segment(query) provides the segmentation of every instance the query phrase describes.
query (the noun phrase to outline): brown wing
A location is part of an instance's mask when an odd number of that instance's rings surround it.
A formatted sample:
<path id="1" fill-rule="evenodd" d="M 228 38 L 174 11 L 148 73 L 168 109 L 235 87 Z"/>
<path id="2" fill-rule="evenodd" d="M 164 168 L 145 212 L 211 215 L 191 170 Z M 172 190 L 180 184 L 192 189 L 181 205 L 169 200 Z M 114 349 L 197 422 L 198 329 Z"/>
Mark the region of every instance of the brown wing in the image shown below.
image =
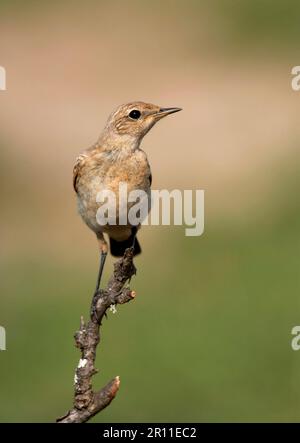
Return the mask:
<path id="1" fill-rule="evenodd" d="M 87 155 L 83 154 L 76 159 L 76 161 L 73 170 L 73 185 L 75 192 L 78 192 L 77 187 L 78 182 L 80 178 L 83 165 L 85 162 L 86 157 L 87 159 Z"/>

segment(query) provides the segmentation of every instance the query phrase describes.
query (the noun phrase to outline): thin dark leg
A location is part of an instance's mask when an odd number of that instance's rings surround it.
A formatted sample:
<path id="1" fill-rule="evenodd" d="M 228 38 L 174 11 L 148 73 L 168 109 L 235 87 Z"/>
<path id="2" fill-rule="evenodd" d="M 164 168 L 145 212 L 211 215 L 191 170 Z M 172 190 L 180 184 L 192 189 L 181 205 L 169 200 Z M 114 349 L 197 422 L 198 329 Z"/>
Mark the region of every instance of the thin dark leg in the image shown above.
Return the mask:
<path id="1" fill-rule="evenodd" d="M 107 256 L 107 252 L 101 252 L 100 263 L 98 275 L 97 279 L 97 283 L 95 291 L 95 293 L 97 293 L 99 289 L 102 275 L 106 258 Z"/>
<path id="2" fill-rule="evenodd" d="M 131 247 L 134 253 L 135 245 L 137 231 L 137 227 L 133 227 L 132 230 L 132 237 L 133 237 L 132 241 L 132 245 Z M 136 275 L 136 269 L 133 263 L 132 264 L 133 268 L 134 266 L 134 275 Z M 130 282 L 132 277 L 130 277 L 128 281 L 129 281 L 130 284 Z"/>
<path id="3" fill-rule="evenodd" d="M 132 247 L 134 251 L 134 249 L 136 236 L 137 232 L 137 228 L 135 227 L 132 228 L 132 234 L 133 238 Z"/>

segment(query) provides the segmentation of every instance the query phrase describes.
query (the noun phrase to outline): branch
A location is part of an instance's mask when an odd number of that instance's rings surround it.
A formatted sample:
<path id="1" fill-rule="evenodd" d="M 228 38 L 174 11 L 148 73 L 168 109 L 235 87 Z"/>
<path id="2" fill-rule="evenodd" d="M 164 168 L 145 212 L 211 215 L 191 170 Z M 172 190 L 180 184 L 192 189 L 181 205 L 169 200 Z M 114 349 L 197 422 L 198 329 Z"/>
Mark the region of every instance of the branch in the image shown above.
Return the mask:
<path id="1" fill-rule="evenodd" d="M 66 415 L 57 419 L 57 423 L 81 423 L 85 422 L 109 405 L 114 398 L 119 388 L 120 383 L 119 376 L 113 379 L 98 392 L 94 392 L 92 386 L 92 377 L 98 372 L 95 368 L 96 350 L 100 340 L 100 330 L 101 322 L 108 308 L 112 306 L 113 310 L 116 304 L 123 304 L 128 302 L 134 298 L 136 294 L 127 287 L 124 288 L 125 283 L 137 272 L 133 264 L 133 248 L 128 248 L 125 252 L 123 257 L 114 264 L 114 272 L 109 281 L 105 290 L 101 290 L 94 295 L 91 306 L 90 319 L 86 326 L 82 317 L 79 331 L 76 332 L 74 337 L 76 345 L 81 351 L 81 358 L 76 369 L 74 380 L 75 390 L 73 409 L 69 411 Z"/>

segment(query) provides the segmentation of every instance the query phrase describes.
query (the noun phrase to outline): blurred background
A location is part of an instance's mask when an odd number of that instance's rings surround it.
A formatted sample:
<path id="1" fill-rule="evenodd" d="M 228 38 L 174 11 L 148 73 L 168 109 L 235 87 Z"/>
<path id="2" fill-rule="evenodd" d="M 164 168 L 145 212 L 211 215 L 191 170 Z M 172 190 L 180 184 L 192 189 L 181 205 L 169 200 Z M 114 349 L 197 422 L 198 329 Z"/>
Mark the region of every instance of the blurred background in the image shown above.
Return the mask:
<path id="1" fill-rule="evenodd" d="M 148 134 L 143 143 L 152 167 L 154 189 L 205 189 L 205 233 L 200 237 L 185 237 L 183 227 L 144 227 L 139 236 L 144 253 L 135 260 L 138 271 L 130 286 L 137 291 L 136 301 L 120 307 L 104 321 L 97 362 L 100 372 L 94 379 L 94 388 L 99 388 L 116 375 L 121 376 L 121 388 L 114 402 L 92 421 L 105 422 L 300 421 L 300 354 L 291 349 L 291 327 L 300 324 L 300 290 L 299 265 L 300 219 L 299 184 L 300 94 L 291 89 L 291 68 L 299 64 L 300 4 L 296 1 L 270 0 L 214 1 L 202 0 L 102 1 L 98 0 L 49 2 L 0 0 L 0 63 L 7 71 L 7 91 L 0 92 L 1 272 L 0 324 L 7 330 L 7 350 L 0 353 L 0 422 L 52 422 L 72 406 L 74 371 L 80 355 L 72 340 L 82 314 L 87 318 L 98 265 L 97 240 L 77 215 L 76 200 L 72 187 L 72 169 L 77 153 L 95 142 L 110 112 L 119 104 L 134 100 L 148 101 L 165 107 L 180 106 L 184 111 L 161 122 Z M 108 259 L 104 279 L 111 274 L 113 259 Z"/>

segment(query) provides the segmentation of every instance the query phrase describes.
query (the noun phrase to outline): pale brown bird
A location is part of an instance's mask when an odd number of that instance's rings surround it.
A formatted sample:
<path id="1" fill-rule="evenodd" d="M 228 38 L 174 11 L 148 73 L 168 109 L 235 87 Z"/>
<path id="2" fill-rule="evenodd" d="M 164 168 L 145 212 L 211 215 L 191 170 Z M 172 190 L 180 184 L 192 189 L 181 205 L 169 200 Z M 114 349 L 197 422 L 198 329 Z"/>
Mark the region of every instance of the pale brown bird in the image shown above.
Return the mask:
<path id="1" fill-rule="evenodd" d="M 101 226 L 97 221 L 96 216 L 99 205 L 97 201 L 97 193 L 106 189 L 114 192 L 118 202 L 119 182 L 126 182 L 128 189 L 128 193 L 133 190 L 144 190 L 150 197 L 150 190 L 152 179 L 150 167 L 145 152 L 139 148 L 143 138 L 156 122 L 166 116 L 181 110 L 180 108 L 162 108 L 152 104 L 141 102 L 133 102 L 119 106 L 109 117 L 105 127 L 96 144 L 86 150 L 77 158 L 73 172 L 73 183 L 78 199 L 78 208 L 81 216 L 90 229 L 94 231 L 98 240 L 101 257 L 96 289 L 96 293 L 99 288 L 103 269 L 108 249 L 107 243 L 103 234 L 108 234 L 111 254 L 115 256 L 122 256 L 128 247 L 133 247 L 135 255 L 142 251 L 136 236 L 137 226 L 128 225 L 109 225 Z"/>

